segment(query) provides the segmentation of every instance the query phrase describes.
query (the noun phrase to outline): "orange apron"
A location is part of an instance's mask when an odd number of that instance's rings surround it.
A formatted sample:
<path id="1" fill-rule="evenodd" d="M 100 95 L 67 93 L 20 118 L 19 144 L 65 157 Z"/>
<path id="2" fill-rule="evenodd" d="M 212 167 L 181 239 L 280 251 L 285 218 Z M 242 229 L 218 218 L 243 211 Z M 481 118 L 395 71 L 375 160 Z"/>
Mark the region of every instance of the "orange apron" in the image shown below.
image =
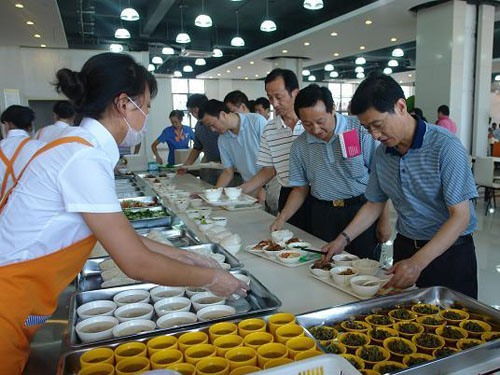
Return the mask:
<path id="1" fill-rule="evenodd" d="M 14 172 L 13 166 L 23 148 L 31 139 L 30 137 L 26 137 L 26 138 L 22 140 L 16 149 L 10 160 L 9 160 L 0 148 L 0 158 L 4 163 L 6 167 L 6 170 L 4 175 L 0 193 L 0 201 L 6 193 L 6 189 L 9 178 L 11 177 L 14 185 L 17 183 L 16 175 L 15 177 Z"/>
<path id="2" fill-rule="evenodd" d="M 90 236 L 65 248 L 45 256 L 30 260 L 0 267 L 0 374 L 16 375 L 21 374 L 28 358 L 30 346 L 30 340 L 34 334 L 56 309 L 58 296 L 76 276 L 83 266 L 96 242 L 95 236 Z M 89 146 L 93 145 L 78 137 L 65 137 L 48 144 L 34 154 L 22 171 L 18 179 L 19 180 L 29 163 L 39 155 L 61 144 L 76 142 Z M 3 199 L 0 211 L 4 207 L 11 192 L 12 187 Z"/>

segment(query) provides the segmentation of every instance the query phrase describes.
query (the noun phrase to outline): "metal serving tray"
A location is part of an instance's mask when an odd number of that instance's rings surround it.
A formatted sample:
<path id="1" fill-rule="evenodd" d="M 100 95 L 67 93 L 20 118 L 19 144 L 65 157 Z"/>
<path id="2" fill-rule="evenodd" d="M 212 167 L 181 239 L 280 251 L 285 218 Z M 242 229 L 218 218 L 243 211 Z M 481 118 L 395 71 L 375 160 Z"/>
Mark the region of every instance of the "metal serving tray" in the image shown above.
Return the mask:
<path id="1" fill-rule="evenodd" d="M 134 220 L 130 220 L 131 225 L 136 229 L 157 227 L 164 226 L 171 226 L 172 218 L 167 211 L 163 206 L 156 206 L 158 207 L 135 208 L 129 209 L 126 211 L 133 212 L 139 212 L 148 210 L 155 211 L 164 211 L 166 216 L 151 218 L 147 218 Z"/>
<path id="2" fill-rule="evenodd" d="M 149 290 L 157 286 L 150 283 L 104 289 L 73 294 L 70 302 L 68 327 L 63 341 L 65 350 L 72 350 L 92 347 L 104 345 L 115 346 L 122 342 L 132 340 L 176 332 L 182 330 L 193 329 L 209 325 L 213 323 L 230 319 L 242 319 L 251 316 L 260 315 L 277 311 L 281 306 L 281 301 L 273 294 L 257 279 L 250 273 L 244 270 L 231 272 L 237 274 L 243 274 L 247 276 L 251 279 L 250 286 L 251 289 L 246 298 L 241 298 L 236 301 L 227 301 L 226 304 L 233 306 L 236 310 L 236 314 L 231 316 L 206 322 L 199 322 L 179 327 L 164 329 L 157 329 L 151 332 L 117 338 L 89 343 L 82 343 L 76 334 L 75 327 L 79 320 L 76 310 L 82 304 L 96 300 L 112 300 L 114 295 L 123 291 L 135 289 L 142 289 Z M 64 372 L 64 374 L 72 374 L 71 369 L 70 372 Z M 156 312 L 153 319 L 157 319 Z"/>
<path id="3" fill-rule="evenodd" d="M 138 191 L 134 192 L 117 192 L 117 197 L 120 199 L 128 199 L 137 197 L 141 197 L 145 196 L 145 193 L 141 191 Z"/>
<path id="4" fill-rule="evenodd" d="M 160 232 L 174 247 L 183 247 L 196 245 L 201 242 L 198 237 L 187 228 L 156 227 L 154 228 L 150 228 L 138 229 L 137 233 L 144 236 L 147 236 L 151 230 L 156 230 Z"/>
<path id="5" fill-rule="evenodd" d="M 243 268 L 243 264 L 237 258 L 222 247 L 217 244 L 200 244 L 198 245 L 182 247 L 184 249 L 202 254 L 210 252 L 224 255 L 226 258 L 225 262 L 231 266 L 230 270 L 233 271 L 238 270 Z"/>
<path id="6" fill-rule="evenodd" d="M 120 203 L 124 202 L 125 201 L 129 201 L 138 202 L 146 204 L 151 204 L 150 206 L 142 207 L 138 207 L 124 208 L 128 210 L 130 209 L 143 208 L 149 208 L 161 206 L 161 204 L 156 196 L 145 196 L 143 197 L 127 198 L 123 199 L 119 199 Z"/>
<path id="7" fill-rule="evenodd" d="M 490 316 L 500 326 L 500 312 L 467 296 L 444 287 L 434 287 L 414 290 L 393 296 L 381 297 L 365 301 L 352 303 L 328 309 L 316 311 L 296 316 L 298 323 L 306 327 L 336 323 L 348 319 L 352 316 L 370 314 L 395 305 L 404 305 L 410 303 L 427 303 L 439 305 L 444 309 L 458 303 L 476 313 Z M 449 356 L 396 372 L 398 374 L 422 375 L 449 374 L 479 364 L 500 356 L 500 341 L 498 340 L 468 349 Z"/>

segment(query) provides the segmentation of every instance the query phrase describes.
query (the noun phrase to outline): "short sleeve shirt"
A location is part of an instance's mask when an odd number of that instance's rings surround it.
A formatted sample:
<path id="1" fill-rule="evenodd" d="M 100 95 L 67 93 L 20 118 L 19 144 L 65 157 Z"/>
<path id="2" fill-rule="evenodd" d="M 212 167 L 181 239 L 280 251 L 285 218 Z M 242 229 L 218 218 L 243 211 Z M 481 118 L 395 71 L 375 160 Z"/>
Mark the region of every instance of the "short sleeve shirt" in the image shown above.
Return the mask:
<path id="1" fill-rule="evenodd" d="M 218 146 L 218 142 L 219 134 L 211 130 L 200 121 L 198 121 L 195 127 L 193 148 L 197 150 L 203 151 L 204 155 L 204 162 L 220 162 L 221 159 Z"/>
<path id="2" fill-rule="evenodd" d="M 475 230 L 477 223 L 472 199 L 478 196 L 474 180 L 469 165 L 466 151 L 459 139 L 444 128 L 418 120 L 417 126 L 412 144 L 406 154 L 400 155 L 396 149 L 382 145 L 378 148 L 373 161 L 369 184 L 366 193 L 367 199 L 374 202 L 383 202 L 390 198 L 398 214 L 398 218 L 396 227 L 399 233 L 412 239 L 421 240 L 431 240 L 437 232 L 449 217 L 448 207 L 469 200 L 470 214 L 470 223 L 462 235 L 470 234 Z"/>
<path id="3" fill-rule="evenodd" d="M 66 123 L 62 121 L 57 121 L 54 124 L 44 127 L 38 131 L 36 136 L 35 138 L 45 142 L 50 142 L 60 137 L 60 136 L 69 125 Z"/>
<path id="4" fill-rule="evenodd" d="M 168 147 L 169 147 L 168 164 L 175 164 L 175 149 L 185 149 L 189 148 L 189 142 L 194 139 L 194 134 L 191 128 L 187 126 L 183 126 L 183 139 L 177 140 L 176 137 L 175 129 L 172 125 L 164 129 L 161 134 L 157 139 L 158 142 L 163 143 L 167 143 Z"/>

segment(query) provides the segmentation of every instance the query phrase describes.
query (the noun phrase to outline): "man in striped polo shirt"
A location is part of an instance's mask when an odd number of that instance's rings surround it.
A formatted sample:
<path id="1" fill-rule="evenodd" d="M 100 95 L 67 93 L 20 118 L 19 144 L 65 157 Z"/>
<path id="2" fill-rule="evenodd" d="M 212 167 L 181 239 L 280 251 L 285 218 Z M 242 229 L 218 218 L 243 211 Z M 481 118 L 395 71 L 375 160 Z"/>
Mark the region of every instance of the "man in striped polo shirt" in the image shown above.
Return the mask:
<path id="1" fill-rule="evenodd" d="M 418 287 L 446 286 L 477 299 L 477 265 L 472 232 L 477 228 L 473 199 L 478 196 L 465 149 L 458 138 L 446 130 L 413 117 L 407 111 L 405 97 L 401 88 L 390 76 L 374 74 L 361 83 L 352 99 L 351 108 L 368 131 L 383 144 L 377 150 L 373 162 L 368 187 L 365 194 L 368 200 L 348 226 L 344 230 L 343 235 L 338 237 L 323 249 L 328 252 L 327 258 L 342 251 L 346 244 L 372 224 L 380 214 L 387 200 L 391 198 L 398 215 L 397 228 L 398 234 L 394 243 L 394 265 L 389 271 L 395 274 L 386 286 L 407 287 L 415 283 Z"/>
<path id="2" fill-rule="evenodd" d="M 262 168 L 251 180 L 241 185 L 244 193 L 249 193 L 269 183 L 273 184 L 275 175 L 279 184 L 276 184 L 279 191 L 276 193 L 268 190 L 266 200 L 271 207 L 277 205 L 278 211 L 282 210 L 292 189 L 289 183 L 289 154 L 293 142 L 304 130 L 302 125 L 294 110 L 294 103 L 299 90 L 298 80 L 294 72 L 290 70 L 277 68 L 270 72 L 265 79 L 265 86 L 266 92 L 275 111 L 275 118 L 269 121 L 264 130 L 261 140 L 257 163 Z M 309 198 L 300 209 L 288 219 L 289 223 L 306 231 L 310 231 Z M 277 202 L 269 202 L 273 197 Z"/>
<path id="3" fill-rule="evenodd" d="M 296 139 L 292 146 L 290 156 L 290 185 L 294 187 L 281 213 L 271 228 L 279 228 L 285 220 L 292 216 L 306 198 L 310 189 L 312 194 L 311 213 L 311 225 L 313 234 L 326 241 L 331 241 L 343 230 L 366 200 L 364 194 L 368 182 L 371 160 L 378 143 L 370 137 L 355 117 L 347 117 L 335 112 L 332 95 L 327 88 L 313 84 L 301 90 L 296 98 L 294 107 L 306 131 Z M 373 223 L 354 241 L 347 247 L 348 251 L 362 258 L 380 259 L 380 249 L 377 240 L 384 243 L 390 236 L 389 212 L 387 208 L 377 224 Z M 359 153 L 344 156 L 342 150 L 341 133 L 349 132 L 359 144 Z"/>

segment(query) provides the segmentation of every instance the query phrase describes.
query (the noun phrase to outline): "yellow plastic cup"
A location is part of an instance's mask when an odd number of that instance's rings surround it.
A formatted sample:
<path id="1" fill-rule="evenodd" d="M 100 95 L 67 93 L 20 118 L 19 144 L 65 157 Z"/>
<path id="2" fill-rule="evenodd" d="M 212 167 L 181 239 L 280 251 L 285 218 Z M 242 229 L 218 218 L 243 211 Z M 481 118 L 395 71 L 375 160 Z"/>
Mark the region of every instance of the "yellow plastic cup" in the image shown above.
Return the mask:
<path id="1" fill-rule="evenodd" d="M 297 354 L 301 352 L 316 351 L 316 344 L 315 340 L 309 337 L 297 337 L 291 339 L 287 341 L 286 346 L 288 350 L 289 356 L 290 359 L 294 360 Z"/>
<path id="2" fill-rule="evenodd" d="M 208 343 L 208 335 L 204 332 L 198 331 L 200 332 L 192 332 L 186 333 L 182 335 L 178 338 L 178 345 L 179 349 L 183 352 L 190 346 L 191 346 L 199 344 L 204 344 Z"/>
<path id="3" fill-rule="evenodd" d="M 244 367 L 240 367 L 236 368 L 230 372 L 230 375 L 244 375 L 254 373 L 262 370 L 261 369 L 261 368 L 254 366 L 242 366 Z"/>
<path id="4" fill-rule="evenodd" d="M 295 357 L 295 361 L 298 361 L 318 356 L 325 354 L 325 353 L 315 350 L 317 351 L 311 351 L 299 352 Z"/>
<path id="5" fill-rule="evenodd" d="M 223 322 L 221 323 L 217 323 L 209 327 L 209 334 L 211 342 L 213 343 L 215 339 L 221 336 L 228 335 L 236 335 L 238 332 L 238 328 L 236 324 L 227 322 Z"/>
<path id="6" fill-rule="evenodd" d="M 304 330 L 301 326 L 294 324 L 289 324 L 278 328 L 275 333 L 276 339 L 278 343 L 286 344 L 286 342 L 293 338 L 297 337 L 301 337 L 304 336 Z"/>
<path id="7" fill-rule="evenodd" d="M 273 335 L 267 332 L 255 332 L 245 336 L 244 341 L 244 345 L 253 349 L 257 350 L 257 348 L 265 344 L 274 342 L 274 338 Z"/>
<path id="8" fill-rule="evenodd" d="M 140 357 L 136 356 L 137 357 L 132 357 L 121 360 L 115 367 L 117 375 L 130 375 L 139 374 L 146 371 L 150 370 L 150 360 L 144 357 Z"/>
<path id="9" fill-rule="evenodd" d="M 268 321 L 269 323 L 269 327 L 270 331 L 274 336 L 276 329 L 284 325 L 290 324 L 294 324 L 296 321 L 296 319 L 294 315 L 287 313 L 280 313 L 270 316 Z"/>
<path id="10" fill-rule="evenodd" d="M 266 331 L 266 327 L 267 325 L 265 321 L 261 319 L 251 318 L 250 319 L 242 320 L 238 325 L 238 331 L 240 336 L 244 338 L 246 336 L 251 333 L 256 332 L 264 332 Z"/>
<path id="11" fill-rule="evenodd" d="M 182 363 L 184 358 L 182 352 L 176 349 L 165 349 L 155 352 L 150 358 L 150 360 L 152 369 L 165 369 L 173 364 Z"/>
<path id="12" fill-rule="evenodd" d="M 117 364 L 121 361 L 133 357 L 146 357 L 147 349 L 146 345 L 141 342 L 128 342 L 118 346 L 115 350 L 115 360 Z"/>
<path id="13" fill-rule="evenodd" d="M 151 357 L 153 354 L 161 350 L 168 349 L 176 349 L 178 348 L 177 339 L 175 336 L 160 336 L 150 339 L 147 343 L 148 355 Z"/>
<path id="14" fill-rule="evenodd" d="M 196 369 L 194 365 L 186 363 L 177 363 L 166 368 L 169 370 L 177 371 L 183 375 L 195 375 L 196 371 Z"/>
<path id="15" fill-rule="evenodd" d="M 256 366 L 257 362 L 257 353 L 254 349 L 247 347 L 240 347 L 229 350 L 225 355 L 225 357 L 228 361 L 232 370 L 239 367 L 248 366 Z"/>
<path id="16" fill-rule="evenodd" d="M 80 364 L 82 368 L 101 363 L 105 363 L 109 364 L 114 365 L 114 351 L 109 348 L 96 348 L 84 353 L 80 358 Z"/>
<path id="17" fill-rule="evenodd" d="M 216 356 L 217 351 L 215 346 L 210 344 L 198 344 L 188 347 L 185 351 L 185 362 L 195 365 L 203 359 L 208 357 L 212 357 Z"/>
<path id="18" fill-rule="evenodd" d="M 208 357 L 210 358 L 205 358 L 200 361 L 196 366 L 196 375 L 228 375 L 230 370 L 230 366 L 228 361 L 226 359 L 218 357 Z"/>
<path id="19" fill-rule="evenodd" d="M 263 368 L 265 364 L 271 360 L 281 358 L 286 358 L 288 354 L 288 350 L 285 345 L 278 343 L 270 343 L 262 346 L 258 348 L 257 352 L 258 362 L 259 367 Z"/>
<path id="20" fill-rule="evenodd" d="M 114 375 L 115 371 L 115 370 L 114 366 L 108 363 L 98 363 L 96 364 L 88 365 L 80 370 L 77 375 Z"/>
<path id="21" fill-rule="evenodd" d="M 225 357 L 225 354 L 230 350 L 237 347 L 243 346 L 244 341 L 242 337 L 235 335 L 227 335 L 225 336 L 221 336 L 214 340 L 214 345 L 217 350 L 217 355 L 221 357 Z"/>
<path id="22" fill-rule="evenodd" d="M 277 358 L 279 359 L 274 359 L 269 361 L 264 365 L 264 369 L 268 369 L 288 364 L 293 362 L 294 361 L 289 358 Z"/>

